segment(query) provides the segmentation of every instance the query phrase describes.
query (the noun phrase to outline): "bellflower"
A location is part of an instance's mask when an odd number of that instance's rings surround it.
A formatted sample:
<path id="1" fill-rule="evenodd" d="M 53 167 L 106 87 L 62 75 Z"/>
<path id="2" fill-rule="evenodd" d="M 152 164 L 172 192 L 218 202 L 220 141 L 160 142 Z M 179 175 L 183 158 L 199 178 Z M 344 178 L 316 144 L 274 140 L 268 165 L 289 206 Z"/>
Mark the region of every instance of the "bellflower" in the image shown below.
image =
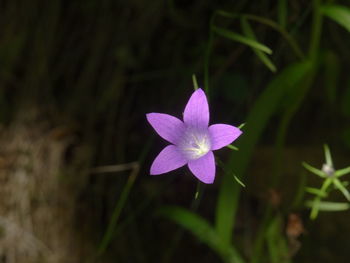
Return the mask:
<path id="1" fill-rule="evenodd" d="M 164 139 L 171 143 L 163 149 L 155 159 L 150 170 L 150 175 L 156 175 L 165 173 L 181 167 L 187 164 L 191 172 L 201 181 L 208 184 L 213 183 L 215 176 L 215 160 L 213 151 L 221 148 L 230 144 L 240 136 L 242 132 L 239 128 L 225 124 L 219 124 L 209 125 L 209 108 L 206 96 L 202 89 L 197 89 L 192 95 L 185 108 L 182 121 L 177 118 L 167 114 L 159 113 L 150 113 L 146 115 L 148 121 L 158 134 Z"/>

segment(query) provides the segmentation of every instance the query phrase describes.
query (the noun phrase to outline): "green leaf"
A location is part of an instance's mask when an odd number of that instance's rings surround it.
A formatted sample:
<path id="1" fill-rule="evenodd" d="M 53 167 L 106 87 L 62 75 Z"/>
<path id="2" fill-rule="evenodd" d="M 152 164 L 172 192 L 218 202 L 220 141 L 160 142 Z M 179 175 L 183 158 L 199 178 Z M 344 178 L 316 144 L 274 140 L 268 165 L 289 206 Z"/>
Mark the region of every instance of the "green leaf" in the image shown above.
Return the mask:
<path id="1" fill-rule="evenodd" d="M 288 244 L 286 239 L 284 237 L 283 225 L 283 221 L 280 215 L 278 215 L 271 219 L 271 220 L 268 225 L 266 230 L 266 234 L 265 238 L 266 238 L 267 247 L 269 254 L 269 262 L 274 263 L 283 263 L 290 262 L 290 260 L 286 259 L 286 256 L 289 252 Z"/>
<path id="2" fill-rule="evenodd" d="M 340 190 L 348 201 L 350 201 L 350 194 L 343 184 L 341 183 L 343 182 L 339 181 L 336 177 L 335 179 L 334 177 L 333 182 L 336 188 Z"/>
<path id="3" fill-rule="evenodd" d="M 329 148 L 327 144 L 324 145 L 324 149 L 325 155 L 326 163 L 328 166 L 333 168 L 333 163 L 330 152 Z"/>
<path id="4" fill-rule="evenodd" d="M 340 177 L 342 176 L 350 173 L 350 166 L 339 170 L 336 170 L 334 174 L 336 177 Z"/>
<path id="5" fill-rule="evenodd" d="M 243 123 L 239 125 L 238 128 L 241 129 L 247 124 L 245 123 Z"/>
<path id="6" fill-rule="evenodd" d="M 309 193 L 314 194 L 318 196 L 323 198 L 326 197 L 327 197 L 327 193 L 319 189 L 310 187 L 306 187 L 305 190 L 306 191 Z"/>
<path id="7" fill-rule="evenodd" d="M 252 48 L 252 49 L 257 56 L 262 62 L 268 68 L 273 72 L 276 72 L 276 67 L 273 63 L 268 57 L 267 55 L 260 50 L 255 48 Z M 245 35 L 246 36 L 254 40 L 256 40 L 256 37 L 247 19 L 243 17 L 241 20 L 242 28 Z"/>
<path id="8" fill-rule="evenodd" d="M 117 202 L 114 209 L 109 223 L 106 231 L 100 244 L 99 245 L 97 252 L 98 256 L 101 256 L 106 250 L 112 239 L 114 233 L 116 229 L 118 220 L 127 200 L 128 197 L 132 187 L 133 186 L 139 171 L 139 166 L 140 165 L 136 164 L 133 169 L 121 193 L 120 197 Z"/>
<path id="9" fill-rule="evenodd" d="M 239 154 L 233 151 L 228 163 L 227 168 L 220 187 L 216 213 L 216 228 L 218 233 L 227 243 L 231 243 L 233 228 L 235 221 L 235 215 L 237 210 L 239 195 L 241 187 L 232 180 L 232 171 L 240 178 L 244 178 L 244 174 L 248 166 L 255 146 L 263 131 L 272 115 L 277 111 L 280 101 L 290 90 L 295 89 L 297 84 L 302 80 L 312 67 L 312 64 L 308 61 L 304 61 L 290 65 L 278 74 L 274 78 L 256 101 L 249 114 L 246 123 L 247 128 L 244 134 L 237 143 L 240 149 Z"/>
<path id="10" fill-rule="evenodd" d="M 239 183 L 242 187 L 246 187 L 244 183 L 235 175 L 233 175 L 235 180 L 238 182 L 236 183 Z"/>
<path id="11" fill-rule="evenodd" d="M 244 261 L 233 246 L 222 241 L 222 239 L 217 235 L 216 231 L 212 228 L 208 222 L 196 214 L 183 208 L 174 206 L 167 206 L 160 209 L 158 213 L 170 219 L 186 229 L 190 231 L 201 241 L 207 244 L 208 246 L 219 254 L 225 262 L 230 263 L 243 263 Z"/>
<path id="12" fill-rule="evenodd" d="M 195 74 L 192 74 L 192 78 L 194 90 L 197 90 L 199 88 L 197 80 Z"/>
<path id="13" fill-rule="evenodd" d="M 239 18 L 240 16 L 240 14 L 232 13 L 228 12 L 224 10 L 216 10 L 216 12 L 215 10 L 216 14 L 221 16 L 233 19 Z"/>
<path id="14" fill-rule="evenodd" d="M 283 28 L 285 28 L 287 23 L 287 13 L 288 7 L 287 0 L 279 0 L 278 3 L 278 19 L 279 25 Z"/>
<path id="15" fill-rule="evenodd" d="M 327 177 L 327 176 L 323 171 L 316 168 L 310 165 L 305 162 L 302 163 L 302 164 L 304 167 L 306 169 L 312 173 L 319 176 L 323 178 Z"/>
<path id="16" fill-rule="evenodd" d="M 272 54 L 272 50 L 266 46 L 258 42 L 251 38 L 246 37 L 226 29 L 214 26 L 212 26 L 212 30 L 217 34 L 232 40 L 235 41 L 239 42 L 248 46 L 259 50 L 264 52 L 268 54 Z"/>
<path id="17" fill-rule="evenodd" d="M 312 207 L 315 205 L 318 207 L 318 210 L 323 211 L 342 211 L 346 210 L 350 208 L 350 204 L 349 203 L 341 202 L 329 202 L 325 201 L 321 202 L 321 201 L 316 204 L 315 203 L 317 202 L 313 201 L 307 201 L 305 206 Z"/>
<path id="18" fill-rule="evenodd" d="M 325 5 L 321 7 L 321 12 L 326 16 L 327 16 L 336 22 L 350 32 L 350 9 L 344 6 L 338 5 Z"/>
<path id="19" fill-rule="evenodd" d="M 230 144 L 226 146 L 228 148 L 232 150 L 238 151 L 240 149 L 238 148 L 237 147 Z"/>

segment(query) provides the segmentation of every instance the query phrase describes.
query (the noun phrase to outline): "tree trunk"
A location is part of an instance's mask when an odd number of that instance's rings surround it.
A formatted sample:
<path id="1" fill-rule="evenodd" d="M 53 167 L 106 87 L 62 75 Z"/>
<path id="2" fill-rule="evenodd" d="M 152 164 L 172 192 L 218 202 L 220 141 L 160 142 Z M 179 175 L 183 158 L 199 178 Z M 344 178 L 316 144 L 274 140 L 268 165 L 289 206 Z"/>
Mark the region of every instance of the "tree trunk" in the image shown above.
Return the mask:
<path id="1" fill-rule="evenodd" d="M 70 173 L 65 160 L 66 153 L 74 138 L 65 128 L 50 128 L 49 123 L 39 119 L 37 113 L 28 111 L 21 114 L 18 119 L 7 127 L 3 127 L 0 131 L 0 197 L 0 262 L 12 263 L 19 262 L 31 263 L 46 262 L 52 263 L 59 262 L 81 262 L 84 253 L 80 235 L 77 229 L 76 209 L 78 189 L 72 182 L 72 176 L 78 176 L 82 173 Z M 86 241 L 83 242 L 86 250 Z"/>

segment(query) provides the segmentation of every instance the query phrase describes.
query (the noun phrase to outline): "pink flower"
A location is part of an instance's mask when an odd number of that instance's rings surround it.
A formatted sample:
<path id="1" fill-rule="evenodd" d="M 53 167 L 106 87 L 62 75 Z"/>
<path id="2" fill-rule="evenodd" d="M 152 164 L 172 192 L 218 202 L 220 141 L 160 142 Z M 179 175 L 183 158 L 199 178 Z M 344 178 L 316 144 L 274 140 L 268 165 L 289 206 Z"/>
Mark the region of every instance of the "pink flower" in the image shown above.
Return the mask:
<path id="1" fill-rule="evenodd" d="M 172 144 L 164 148 L 155 159 L 150 170 L 150 175 L 156 175 L 165 173 L 181 167 L 187 164 L 191 172 L 201 181 L 208 184 L 213 183 L 215 176 L 215 160 L 213 151 L 217 150 L 230 144 L 240 136 L 242 132 L 239 128 L 225 124 L 219 124 L 209 125 L 209 108 L 206 96 L 202 89 L 197 89 L 192 95 L 187 104 L 184 111 L 183 122 L 177 118 L 167 114 L 157 113 L 150 113 L 146 115 L 148 121 L 159 135 Z"/>

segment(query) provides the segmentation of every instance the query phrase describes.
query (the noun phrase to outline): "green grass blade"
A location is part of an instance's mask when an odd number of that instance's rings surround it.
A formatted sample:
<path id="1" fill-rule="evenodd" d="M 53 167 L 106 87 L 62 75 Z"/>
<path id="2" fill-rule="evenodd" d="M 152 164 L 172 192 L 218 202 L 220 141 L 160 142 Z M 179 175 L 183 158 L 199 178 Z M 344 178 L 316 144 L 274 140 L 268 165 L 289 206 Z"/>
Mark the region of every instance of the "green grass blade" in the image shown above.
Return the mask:
<path id="1" fill-rule="evenodd" d="M 314 207 L 315 205 L 317 206 L 319 211 L 342 211 L 346 210 L 350 208 L 350 204 L 349 203 L 341 202 L 331 202 L 323 201 L 318 202 L 318 204 L 313 204 L 316 202 L 314 201 L 307 201 L 306 204 L 307 207 Z"/>
<path id="2" fill-rule="evenodd" d="M 276 72 L 276 67 L 273 63 L 268 57 L 265 53 L 258 49 L 254 48 L 252 48 L 252 49 L 257 56 L 267 68 L 269 68 L 272 72 Z M 241 20 L 242 28 L 244 35 L 254 40 L 256 40 L 256 37 L 247 19 L 243 17 Z"/>
<path id="3" fill-rule="evenodd" d="M 131 173 L 129 177 L 117 203 L 113 211 L 109 224 L 102 240 L 98 248 L 97 252 L 97 256 L 101 256 L 106 250 L 112 238 L 117 225 L 118 220 L 120 215 L 129 195 L 131 189 L 139 172 L 139 165 L 137 164 Z"/>
<path id="4" fill-rule="evenodd" d="M 235 180 L 238 182 L 236 183 L 239 183 L 242 187 L 246 187 L 244 183 L 235 175 L 233 175 Z"/>
<path id="5" fill-rule="evenodd" d="M 341 177 L 342 176 L 350 173 L 350 166 L 346 168 L 345 168 L 335 171 L 334 175 L 337 177 Z"/>
<path id="6" fill-rule="evenodd" d="M 230 144 L 231 145 L 227 145 L 226 147 L 232 150 L 237 151 L 240 149 L 238 148 L 237 147 Z"/>
<path id="7" fill-rule="evenodd" d="M 310 187 L 306 187 L 305 190 L 306 191 L 309 193 L 316 195 L 322 198 L 323 198 L 327 197 L 327 193 L 319 189 Z"/>
<path id="8" fill-rule="evenodd" d="M 205 243 L 212 249 L 220 255 L 225 262 L 230 263 L 243 263 L 244 261 L 233 246 L 222 241 L 221 239 L 207 221 L 196 214 L 192 212 L 180 207 L 171 206 L 167 206 L 160 209 L 158 213 L 170 219 L 194 234 L 199 240 Z"/>
<path id="9" fill-rule="evenodd" d="M 265 17 L 258 16 L 250 14 L 245 14 L 244 17 L 248 19 L 262 24 L 267 26 L 281 34 L 281 35 L 287 42 L 295 53 L 299 59 L 304 59 L 305 56 L 299 45 L 296 40 L 297 39 L 294 39 L 290 33 L 289 33 L 282 27 L 278 24 L 272 20 Z"/>
<path id="10" fill-rule="evenodd" d="M 239 125 L 238 128 L 241 129 L 247 124 L 245 123 L 243 123 Z"/>
<path id="11" fill-rule="evenodd" d="M 250 20 L 252 20 L 265 25 L 280 33 L 285 39 L 298 57 L 302 60 L 304 58 L 304 54 L 295 40 L 285 29 L 282 24 L 278 24 L 272 20 L 267 18 L 249 14 L 243 14 L 245 15 L 234 13 L 230 13 L 226 11 L 222 10 L 216 10 L 214 13 L 213 18 L 217 15 L 228 18 L 232 19 L 236 19 L 244 17 Z M 285 0 L 280 0 L 285 2 L 287 1 Z M 213 25 L 213 23 L 210 24 Z"/>
<path id="12" fill-rule="evenodd" d="M 192 79 L 194 90 L 197 90 L 199 88 L 197 80 L 195 74 L 192 74 Z"/>
<path id="13" fill-rule="evenodd" d="M 235 221 L 235 215 L 237 208 L 240 189 L 241 187 L 232 180 L 232 172 L 243 179 L 247 167 L 256 144 L 273 113 L 277 110 L 277 106 L 282 98 L 301 81 L 312 68 L 312 63 L 305 61 L 300 63 L 296 63 L 291 65 L 282 71 L 272 80 L 264 91 L 257 100 L 251 110 L 246 122 L 246 130 L 244 134 L 238 142 L 239 152 L 232 152 L 227 166 L 228 170 L 225 174 L 222 181 L 217 202 L 216 219 L 216 229 L 221 238 L 226 242 L 231 243 L 231 235 Z"/>
<path id="14" fill-rule="evenodd" d="M 327 177 L 327 175 L 322 171 L 310 165 L 305 162 L 302 163 L 302 164 L 304 168 L 311 172 L 312 173 L 319 176 L 323 178 Z"/>
<path id="15" fill-rule="evenodd" d="M 334 178 L 333 181 L 334 184 L 337 189 L 341 191 L 347 200 L 350 201 L 350 194 L 349 192 L 345 187 L 341 181 L 340 181 L 336 178 Z"/>
<path id="16" fill-rule="evenodd" d="M 221 16 L 224 17 L 234 19 L 238 18 L 242 15 L 239 14 L 233 13 L 228 12 L 224 10 L 216 10 L 216 14 Z"/>
<path id="17" fill-rule="evenodd" d="M 278 22 L 279 24 L 282 28 L 286 28 L 287 20 L 287 15 L 288 5 L 287 0 L 279 0 L 278 3 Z"/>
<path id="18" fill-rule="evenodd" d="M 334 168 L 332 159 L 329 148 L 327 144 L 325 144 L 324 147 L 325 156 L 326 164 L 331 167 L 333 168 L 333 166 Z"/>
<path id="19" fill-rule="evenodd" d="M 262 44 L 251 38 L 249 38 L 226 29 L 214 26 L 212 26 L 212 30 L 217 34 L 226 38 L 230 39 L 234 41 L 239 42 L 248 46 L 256 49 L 266 53 L 268 54 L 272 54 L 272 50 L 268 47 Z"/>
<path id="20" fill-rule="evenodd" d="M 350 32 L 350 9 L 347 7 L 339 5 L 325 5 L 321 7 L 321 13 L 330 18 L 346 29 L 346 30 Z"/>
<path id="21" fill-rule="evenodd" d="M 268 261 L 272 263 L 286 263 L 291 261 L 287 259 L 285 255 L 289 254 L 289 249 L 287 241 L 284 234 L 284 229 L 282 216 L 278 215 L 277 215 L 273 218 L 272 218 L 268 225 L 266 229 L 265 236 L 267 245 L 267 249 L 269 254 L 269 259 Z"/>

